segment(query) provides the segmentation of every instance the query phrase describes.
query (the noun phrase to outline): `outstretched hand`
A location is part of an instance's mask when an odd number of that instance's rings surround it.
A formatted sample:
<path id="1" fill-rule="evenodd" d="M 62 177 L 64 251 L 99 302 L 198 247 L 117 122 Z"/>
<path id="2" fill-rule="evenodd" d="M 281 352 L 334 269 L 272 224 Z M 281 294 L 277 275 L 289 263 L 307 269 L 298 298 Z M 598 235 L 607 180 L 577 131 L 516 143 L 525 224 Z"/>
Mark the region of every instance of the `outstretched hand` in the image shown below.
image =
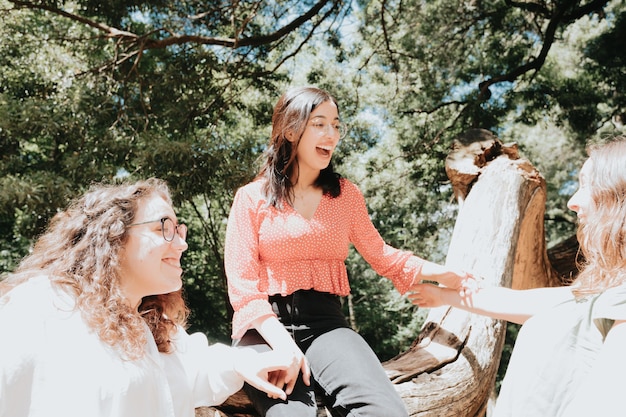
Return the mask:
<path id="1" fill-rule="evenodd" d="M 408 291 L 408 297 L 411 302 L 416 305 L 423 308 L 433 308 L 445 305 L 450 305 L 451 301 L 457 299 L 469 301 L 479 291 L 482 286 L 482 279 L 477 279 L 474 275 L 469 272 L 451 269 L 445 266 L 430 262 L 426 262 L 423 267 L 420 275 L 421 281 L 414 282 L 410 287 Z M 434 281 L 442 285 L 425 282 L 422 281 Z"/>
<path id="2" fill-rule="evenodd" d="M 441 276 L 437 281 L 441 284 L 450 289 L 462 291 L 466 290 L 471 290 L 476 287 L 476 280 L 473 275 L 465 271 L 457 271 L 451 270 Z"/>
<path id="3" fill-rule="evenodd" d="M 303 381 L 307 386 L 310 385 L 310 368 L 304 354 L 298 349 L 290 355 L 283 353 L 281 355 L 288 364 L 286 368 L 275 371 L 270 374 L 269 379 L 270 383 L 278 387 L 283 387 L 287 395 L 290 395 L 293 391 L 299 375 L 302 372 Z M 276 351 L 277 355 L 280 351 Z"/>
<path id="4" fill-rule="evenodd" d="M 285 372 L 289 367 L 290 363 L 289 359 L 274 351 L 269 351 L 260 353 L 250 348 L 238 348 L 239 356 L 235 364 L 235 371 L 243 377 L 245 381 L 254 387 L 267 393 L 269 397 L 274 398 L 286 399 L 287 393 L 278 385 L 272 381 L 273 376 L 277 373 Z"/>
<path id="5" fill-rule="evenodd" d="M 445 286 L 458 292 L 458 293 L 461 298 L 469 297 L 479 291 L 483 283 L 482 278 L 477 278 L 472 274 L 464 271 L 458 275 L 458 279 L 454 281 L 455 286 L 449 286 L 447 285 Z"/>
<path id="6" fill-rule="evenodd" d="M 474 275 L 466 271 L 451 269 L 449 267 L 427 261 L 423 266 L 420 276 L 421 280 L 434 281 L 450 289 L 458 291 L 460 296 L 463 297 L 470 295 L 478 290 L 480 286 L 478 281 L 474 276 Z M 421 281 L 413 284 L 409 290 L 409 291 L 413 291 L 416 286 L 423 285 Z"/>
<path id="7" fill-rule="evenodd" d="M 441 306 L 445 304 L 443 298 L 445 291 L 454 291 L 454 290 L 428 283 L 420 283 L 412 286 L 408 296 L 409 300 L 414 304 L 422 308 L 433 308 Z"/>

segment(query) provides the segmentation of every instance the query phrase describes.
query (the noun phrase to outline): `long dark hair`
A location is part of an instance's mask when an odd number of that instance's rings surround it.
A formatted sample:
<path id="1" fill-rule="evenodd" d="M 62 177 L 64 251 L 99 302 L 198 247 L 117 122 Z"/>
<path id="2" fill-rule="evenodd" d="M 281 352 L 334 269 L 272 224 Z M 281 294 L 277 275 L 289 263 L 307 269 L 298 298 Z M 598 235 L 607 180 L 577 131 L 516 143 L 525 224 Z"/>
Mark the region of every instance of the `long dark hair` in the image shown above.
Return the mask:
<path id="1" fill-rule="evenodd" d="M 275 207 L 282 208 L 283 201 L 291 202 L 293 195 L 293 184 L 291 179 L 297 171 L 297 165 L 296 150 L 312 111 L 324 102 L 332 102 L 339 108 L 337 101 L 327 92 L 314 87 L 301 87 L 288 90 L 280 97 L 274 108 L 272 119 L 272 132 L 269 145 L 264 154 L 265 160 L 257 178 L 265 179 L 264 191 L 268 199 L 269 204 Z M 314 185 L 322 189 L 324 193 L 334 198 L 340 195 L 340 175 L 334 172 L 332 160 L 327 167 L 321 171 Z M 291 142 L 286 138 L 289 133 L 298 139 Z"/>

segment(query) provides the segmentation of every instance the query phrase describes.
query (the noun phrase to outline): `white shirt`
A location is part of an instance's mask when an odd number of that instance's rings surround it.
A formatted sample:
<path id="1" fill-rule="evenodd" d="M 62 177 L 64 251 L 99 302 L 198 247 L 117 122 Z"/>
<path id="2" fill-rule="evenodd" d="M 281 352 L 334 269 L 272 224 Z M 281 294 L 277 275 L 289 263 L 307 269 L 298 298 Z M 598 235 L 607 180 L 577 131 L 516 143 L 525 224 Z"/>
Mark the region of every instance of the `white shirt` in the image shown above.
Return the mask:
<path id="1" fill-rule="evenodd" d="M 41 417 L 45 416 L 82 417 L 136 417 L 140 416 L 163 417 L 194 417 L 196 407 L 219 404 L 242 387 L 244 381 L 233 369 L 233 349 L 221 343 L 209 346 L 206 337 L 199 333 L 189 335 L 181 327 L 175 339 L 175 351 L 170 354 L 160 353 L 147 326 L 146 354 L 142 359 L 130 361 L 124 359 L 87 327 L 79 312 L 73 309 L 74 302 L 71 296 L 53 289 L 47 277 L 38 277 L 18 286 L 0 299 L 0 417 Z"/>
<path id="2" fill-rule="evenodd" d="M 532 417 L 597 416 L 606 417 L 625 416 L 623 385 L 625 364 L 623 353 L 612 365 L 612 372 L 602 377 L 602 385 L 617 389 L 618 393 L 611 397 L 605 388 L 600 395 L 590 395 L 590 387 L 586 385 L 602 357 L 605 339 L 615 320 L 626 320 L 626 284 L 606 290 L 602 293 L 588 296 L 585 301 L 567 300 L 528 319 L 519 331 L 493 415 L 499 417 Z"/>

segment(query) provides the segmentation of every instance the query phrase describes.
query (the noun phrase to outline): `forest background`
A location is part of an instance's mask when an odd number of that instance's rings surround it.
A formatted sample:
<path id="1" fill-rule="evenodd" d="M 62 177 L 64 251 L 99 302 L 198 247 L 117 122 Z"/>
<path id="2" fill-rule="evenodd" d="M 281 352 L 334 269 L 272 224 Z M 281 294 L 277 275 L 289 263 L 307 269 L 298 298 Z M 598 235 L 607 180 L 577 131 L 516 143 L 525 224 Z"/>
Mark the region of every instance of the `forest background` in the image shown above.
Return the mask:
<path id="1" fill-rule="evenodd" d="M 457 211 L 443 163 L 455 137 L 470 127 L 489 129 L 505 142 L 517 142 L 521 155 L 536 166 L 547 180 L 546 239 L 549 247 L 575 234 L 576 218 L 565 206 L 574 191 L 587 144 L 623 133 L 626 120 L 626 1 L 526 0 L 350 0 L 220 1 L 130 0 L 22 1 L 0 0 L 0 273 L 13 270 L 53 215 L 93 183 L 160 176 L 171 185 L 179 218 L 189 225 L 189 248 L 184 257 L 184 290 L 192 310 L 191 329 L 205 332 L 212 341 L 230 341 L 230 325 L 223 264 L 223 240 L 227 217 L 235 190 L 253 177 L 269 137 L 272 107 L 286 87 L 310 84 L 329 90 L 340 102 L 341 117 L 350 129 L 333 156 L 337 171 L 357 184 L 365 194 L 372 220 L 387 243 L 438 262 L 444 262 Z M 405 350 L 416 337 L 426 314 L 401 297 L 387 280 L 379 276 L 352 250 L 347 263 L 353 294 L 344 300 L 345 313 L 383 361 Z M 517 332 L 512 325 L 503 361 Z"/>

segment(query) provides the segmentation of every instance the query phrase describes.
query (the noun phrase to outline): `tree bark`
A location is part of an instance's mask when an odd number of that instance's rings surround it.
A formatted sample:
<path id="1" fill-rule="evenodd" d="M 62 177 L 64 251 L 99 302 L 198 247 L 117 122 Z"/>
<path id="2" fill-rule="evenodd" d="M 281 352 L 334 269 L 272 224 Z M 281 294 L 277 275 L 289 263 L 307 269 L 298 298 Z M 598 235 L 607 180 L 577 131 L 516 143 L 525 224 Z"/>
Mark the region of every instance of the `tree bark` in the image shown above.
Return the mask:
<path id="1" fill-rule="evenodd" d="M 472 271 L 483 277 L 485 284 L 518 288 L 560 285 L 559 274 L 550 266 L 545 245 L 543 216 L 545 211 L 546 186 L 543 178 L 527 160 L 512 160 L 501 154 L 482 168 L 480 175 L 467 196 L 459 213 L 445 264 Z M 408 351 L 384 363 L 390 377 L 397 385 L 411 416 L 464 416 L 471 417 L 484 415 L 497 372 L 506 330 L 505 322 L 472 314 L 453 308 L 437 308 L 430 311 L 420 335 Z"/>

